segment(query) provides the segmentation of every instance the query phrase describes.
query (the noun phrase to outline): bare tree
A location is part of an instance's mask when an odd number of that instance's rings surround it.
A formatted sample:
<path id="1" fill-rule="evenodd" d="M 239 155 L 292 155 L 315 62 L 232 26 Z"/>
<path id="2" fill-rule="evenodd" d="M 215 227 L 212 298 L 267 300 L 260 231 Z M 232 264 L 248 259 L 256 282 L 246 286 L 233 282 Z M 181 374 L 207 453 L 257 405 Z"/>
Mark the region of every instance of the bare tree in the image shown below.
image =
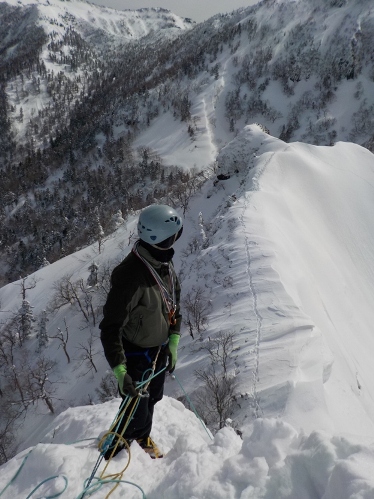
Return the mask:
<path id="1" fill-rule="evenodd" d="M 78 280 L 79 288 L 81 292 L 82 300 L 79 299 L 77 295 L 77 302 L 81 311 L 84 316 L 85 320 L 89 323 L 91 317 L 94 327 L 96 324 L 96 316 L 97 314 L 94 308 L 93 301 L 93 294 L 92 290 L 84 285 L 83 279 Z"/>
<path id="2" fill-rule="evenodd" d="M 98 388 L 95 389 L 98 395 L 101 402 L 105 402 L 117 396 L 118 392 L 118 385 L 112 373 L 107 373 L 102 379 Z"/>
<path id="3" fill-rule="evenodd" d="M 206 297 L 202 288 L 198 287 L 187 293 L 182 303 L 186 312 L 185 322 L 189 327 L 191 336 L 195 329 L 200 335 L 203 330 L 204 331 L 208 323 L 208 319 L 207 316 L 211 309 L 212 305 L 210 300 Z"/>
<path id="4" fill-rule="evenodd" d="M 49 308 L 54 311 L 59 309 L 65 305 L 74 303 L 74 295 L 71 281 L 72 275 L 66 275 L 58 281 L 53 284 L 54 294 L 50 303 L 49 304 Z"/>
<path id="5" fill-rule="evenodd" d="M 2 465 L 15 455 L 16 445 L 15 446 L 16 439 L 17 421 L 20 415 L 17 411 L 17 406 L 9 400 L 5 391 L 3 392 L 0 408 L 0 465 Z"/>
<path id="6" fill-rule="evenodd" d="M 28 351 L 21 349 L 18 343 L 18 336 L 17 331 L 7 325 L 1 332 L 0 341 L 0 383 L 1 387 L 0 394 L 1 401 L 0 406 L 0 463 L 4 462 L 15 454 L 17 430 L 22 423 L 27 414 L 30 404 L 34 404 L 38 400 L 42 400 L 48 407 L 50 411 L 54 412 L 52 401 L 53 385 L 50 374 L 56 364 L 43 358 L 39 358 L 35 365 L 34 358 L 30 359 Z"/>
<path id="7" fill-rule="evenodd" d="M 207 343 L 202 344 L 201 349 L 204 349 L 208 351 L 212 364 L 219 364 L 223 369 L 225 375 L 227 374 L 228 368 L 228 362 L 231 354 L 233 350 L 233 344 L 234 332 L 230 331 L 228 332 L 224 332 L 220 331 L 217 338 L 209 339 Z"/>
<path id="8" fill-rule="evenodd" d="M 88 321 L 89 323 L 89 307 L 91 306 L 92 302 L 88 299 L 87 299 L 89 295 L 86 294 L 88 293 L 84 293 L 83 300 L 81 300 L 79 293 L 79 289 L 84 290 L 85 290 L 83 282 L 83 278 L 76 283 L 74 284 L 70 283 L 71 288 L 74 298 L 75 303 L 77 303 L 79 309 L 82 313 L 87 323 Z"/>
<path id="9" fill-rule="evenodd" d="M 12 328 L 10 327 L 11 323 L 6 324 L 1 332 L 0 341 L 0 358 L 1 362 L 0 364 L 3 368 L 7 365 L 11 365 L 14 360 L 14 353 L 16 348 L 17 342 L 17 336 Z"/>
<path id="10" fill-rule="evenodd" d="M 194 187 L 188 182 L 185 184 L 179 183 L 173 190 L 173 196 L 176 200 L 171 204 L 179 204 L 183 211 L 183 216 L 187 212 L 190 200 L 194 193 Z"/>
<path id="11" fill-rule="evenodd" d="M 189 319 L 185 321 L 186 326 L 187 325 L 189 332 L 189 333 L 193 340 L 194 338 L 194 333 L 193 335 L 194 328 L 192 323 L 190 319 Z"/>
<path id="12" fill-rule="evenodd" d="M 130 232 L 128 241 L 128 245 L 130 245 L 132 240 L 134 239 L 135 231 L 135 230 L 131 231 Z"/>
<path id="13" fill-rule="evenodd" d="M 233 409 L 233 404 L 235 401 L 235 395 L 237 384 L 235 378 L 226 375 L 218 372 L 219 368 L 215 365 L 211 364 L 208 370 L 199 370 L 195 371 L 195 376 L 205 384 L 203 390 L 197 392 L 196 397 L 200 412 L 207 425 L 213 427 L 224 428 L 226 419 L 232 415 Z"/>
<path id="14" fill-rule="evenodd" d="M 27 377 L 27 390 L 30 401 L 34 403 L 39 400 L 41 400 L 45 403 L 52 414 L 55 412 L 52 401 L 55 390 L 54 386 L 55 382 L 52 382 L 50 378 L 50 374 L 55 368 L 57 363 L 42 356 L 38 359 L 36 366 L 34 368 L 30 368 Z"/>
<path id="15" fill-rule="evenodd" d="M 192 168 L 186 178 L 181 181 L 179 181 L 172 191 L 170 197 L 170 201 L 172 205 L 179 205 L 183 211 L 183 216 L 188 211 L 189 203 L 192 197 L 201 186 L 204 183 L 205 179 L 201 172 L 198 172 L 196 168 Z"/>
<path id="16" fill-rule="evenodd" d="M 97 286 L 99 294 L 103 301 L 105 301 L 110 289 L 111 283 L 112 262 L 107 262 L 100 266 L 98 273 Z"/>
<path id="17" fill-rule="evenodd" d="M 62 347 L 68 362 L 69 364 L 71 360 L 69 355 L 67 351 L 67 345 L 69 338 L 69 329 L 67 325 L 66 318 L 64 318 L 65 329 L 64 333 L 60 328 L 56 328 L 58 329 L 58 333 L 54 336 L 49 336 L 49 338 L 54 339 L 58 339 L 60 342 L 58 349 L 61 345 Z"/>
<path id="18" fill-rule="evenodd" d="M 73 282 L 71 275 L 66 275 L 54 284 L 55 293 L 49 305 L 50 310 L 58 310 L 63 306 L 68 304 L 72 305 L 76 305 L 82 314 L 86 322 L 90 324 L 90 318 L 92 318 L 93 325 L 96 325 L 96 313 L 94 309 L 92 296 L 92 289 L 85 286 L 83 279 Z"/>
<path id="19" fill-rule="evenodd" d="M 16 355 L 18 339 L 18 333 L 14 330 L 12 322 L 5 327 L 1 333 L 0 344 L 0 355 L 1 365 L 0 373 L 6 387 L 8 386 L 13 394 L 17 393 L 21 400 L 20 402 L 25 410 L 27 408 L 27 397 L 26 397 L 22 381 L 22 372 L 19 368 L 20 361 L 18 360 Z M 24 357 L 28 355 L 25 353 Z"/>
<path id="20" fill-rule="evenodd" d="M 195 396 L 201 413 L 206 422 L 206 424 L 214 428 L 221 428 L 226 425 L 226 420 L 232 415 L 236 392 L 237 385 L 236 378 L 228 374 L 228 366 L 231 354 L 233 350 L 233 341 L 234 333 L 230 331 L 228 332 L 220 332 L 217 337 L 206 342 L 201 348 L 207 350 L 209 355 L 210 365 L 207 369 L 203 369 L 195 371 L 195 375 L 197 379 L 203 382 L 203 387 L 197 391 Z"/>
<path id="21" fill-rule="evenodd" d="M 37 283 L 39 280 L 34 277 L 29 281 L 31 282 L 27 282 L 28 278 L 29 277 L 23 277 L 25 278 L 20 278 L 20 282 L 19 283 L 15 283 L 15 285 L 20 286 L 21 290 L 22 300 L 26 300 L 26 291 L 35 288 Z"/>
<path id="22" fill-rule="evenodd" d="M 182 249 L 181 253 L 183 257 L 187 258 L 190 254 L 196 253 L 199 248 L 199 241 L 197 237 L 194 237 L 188 242 L 186 247 Z"/>
<path id="23" fill-rule="evenodd" d="M 80 344 L 78 348 L 81 352 L 79 358 L 80 362 L 78 367 L 85 365 L 87 371 L 83 373 L 83 376 L 93 371 L 96 373 L 98 372 L 97 368 L 94 362 L 94 357 L 100 354 L 96 351 L 95 351 L 93 347 L 94 343 L 94 338 L 92 333 L 88 339 L 87 344 Z"/>
<path id="24" fill-rule="evenodd" d="M 16 433 L 18 426 L 25 415 L 28 407 L 27 397 L 22 377 L 23 371 L 16 366 L 20 364 L 17 361 L 17 336 L 12 329 L 5 328 L 1 331 L 0 340 L 0 382 L 1 386 L 0 393 L 1 400 L 0 407 L 0 464 L 2 464 L 12 457 L 15 453 L 16 445 Z"/>

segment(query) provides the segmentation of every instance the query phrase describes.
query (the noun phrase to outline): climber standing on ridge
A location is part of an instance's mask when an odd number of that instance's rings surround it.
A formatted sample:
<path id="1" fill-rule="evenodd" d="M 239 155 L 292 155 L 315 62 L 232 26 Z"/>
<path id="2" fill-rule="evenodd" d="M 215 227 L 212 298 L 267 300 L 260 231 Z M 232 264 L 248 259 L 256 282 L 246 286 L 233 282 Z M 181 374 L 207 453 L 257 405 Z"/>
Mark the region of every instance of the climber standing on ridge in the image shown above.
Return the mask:
<path id="1" fill-rule="evenodd" d="M 151 205 L 141 211 L 138 222 L 138 239 L 128 255 L 113 271 L 111 277 L 111 287 L 103 310 L 104 316 L 99 326 L 105 356 L 117 379 L 120 393 L 123 399 L 129 396 L 133 398 L 116 433 L 121 434 L 132 408 L 139 399 L 136 382 L 141 382 L 144 372 L 155 366 L 155 375 L 168 364 L 166 371 L 173 372 L 176 364 L 181 322 L 180 307 L 180 286 L 172 262 L 174 253 L 173 244 L 182 235 L 183 225 L 181 216 L 171 207 L 164 205 Z M 155 404 L 162 399 L 166 370 L 152 379 L 148 387 L 149 397 L 140 397 L 138 406 L 123 435 L 129 446 L 135 440 L 153 458 L 163 457 L 150 435 Z M 103 458 L 108 459 L 124 448 L 124 444 L 121 440 L 116 447 L 116 436 Z"/>

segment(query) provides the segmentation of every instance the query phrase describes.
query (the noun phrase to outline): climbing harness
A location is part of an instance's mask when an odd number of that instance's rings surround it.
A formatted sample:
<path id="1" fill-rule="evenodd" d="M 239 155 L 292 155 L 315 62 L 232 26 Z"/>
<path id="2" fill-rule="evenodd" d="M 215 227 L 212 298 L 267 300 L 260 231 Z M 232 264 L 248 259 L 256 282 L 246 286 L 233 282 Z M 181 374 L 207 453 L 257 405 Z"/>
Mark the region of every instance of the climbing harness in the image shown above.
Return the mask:
<path id="1" fill-rule="evenodd" d="M 139 254 L 138 249 L 139 241 L 137 241 L 134 246 L 132 250 L 135 255 L 144 263 L 154 278 L 159 288 L 161 296 L 166 307 L 168 313 L 168 317 L 170 325 L 175 325 L 176 323 L 175 315 L 176 309 L 176 298 L 175 281 L 170 262 L 167 264 L 168 268 L 170 284 L 171 288 L 171 293 L 169 292 L 161 278 L 157 272 L 147 260 Z"/>

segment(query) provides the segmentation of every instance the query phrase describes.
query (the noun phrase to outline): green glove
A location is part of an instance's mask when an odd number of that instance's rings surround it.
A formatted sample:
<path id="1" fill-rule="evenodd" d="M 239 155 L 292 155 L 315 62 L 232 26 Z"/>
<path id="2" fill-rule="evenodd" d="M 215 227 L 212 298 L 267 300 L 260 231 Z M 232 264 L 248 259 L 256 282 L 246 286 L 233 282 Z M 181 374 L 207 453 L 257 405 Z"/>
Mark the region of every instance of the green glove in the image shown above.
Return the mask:
<path id="1" fill-rule="evenodd" d="M 131 377 L 127 373 L 126 366 L 122 364 L 113 368 L 114 375 L 115 375 L 118 382 L 119 390 L 121 395 L 125 396 L 129 395 L 131 397 L 136 397 L 138 394 L 136 390 Z"/>
<path id="2" fill-rule="evenodd" d="M 169 341 L 167 346 L 165 350 L 168 360 L 168 365 L 166 370 L 171 374 L 174 370 L 176 365 L 177 359 L 177 350 L 180 338 L 180 334 L 172 333 L 169 337 Z"/>

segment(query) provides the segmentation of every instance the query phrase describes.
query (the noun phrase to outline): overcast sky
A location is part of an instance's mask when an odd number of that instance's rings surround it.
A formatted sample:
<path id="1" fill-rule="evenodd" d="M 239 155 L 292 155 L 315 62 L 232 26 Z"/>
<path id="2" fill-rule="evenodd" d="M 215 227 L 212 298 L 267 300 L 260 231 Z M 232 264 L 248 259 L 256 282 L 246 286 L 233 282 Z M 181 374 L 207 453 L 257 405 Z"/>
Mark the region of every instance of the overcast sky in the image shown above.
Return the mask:
<path id="1" fill-rule="evenodd" d="M 182 17 L 189 17 L 195 21 L 200 22 L 218 13 L 226 13 L 241 7 L 256 4 L 260 0 L 89 0 L 93 3 L 117 9 L 136 9 L 144 7 L 162 7 L 170 10 L 174 13 Z"/>

